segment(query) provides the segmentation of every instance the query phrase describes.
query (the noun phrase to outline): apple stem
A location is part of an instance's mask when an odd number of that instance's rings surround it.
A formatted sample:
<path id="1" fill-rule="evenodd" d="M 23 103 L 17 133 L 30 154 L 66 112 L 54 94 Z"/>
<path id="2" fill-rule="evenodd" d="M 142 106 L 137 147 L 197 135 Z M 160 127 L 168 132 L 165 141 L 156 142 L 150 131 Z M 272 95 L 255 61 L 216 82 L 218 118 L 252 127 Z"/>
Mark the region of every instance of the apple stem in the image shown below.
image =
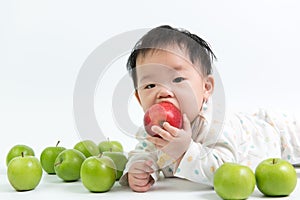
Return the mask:
<path id="1" fill-rule="evenodd" d="M 274 157 L 272 161 L 273 161 L 273 165 L 274 164 L 276 163 L 276 159 Z"/>
<path id="2" fill-rule="evenodd" d="M 56 163 L 53 165 L 56 166 L 62 163 L 60 162 Z"/>
<path id="3" fill-rule="evenodd" d="M 59 145 L 60 141 L 57 141 L 56 147 Z"/>
<path id="4" fill-rule="evenodd" d="M 22 151 L 21 153 L 21 157 L 24 157 L 24 152 Z"/>

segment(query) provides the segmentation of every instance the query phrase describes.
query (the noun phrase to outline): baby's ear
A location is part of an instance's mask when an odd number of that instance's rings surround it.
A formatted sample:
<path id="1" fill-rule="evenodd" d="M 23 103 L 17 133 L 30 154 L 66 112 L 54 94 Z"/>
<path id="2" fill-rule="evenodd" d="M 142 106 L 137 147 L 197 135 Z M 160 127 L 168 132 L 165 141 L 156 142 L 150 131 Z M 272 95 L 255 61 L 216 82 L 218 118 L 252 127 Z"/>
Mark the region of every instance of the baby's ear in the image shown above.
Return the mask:
<path id="1" fill-rule="evenodd" d="M 136 89 L 135 92 L 135 96 L 137 100 L 139 103 L 140 105 L 141 103 L 140 98 L 138 93 Z"/>
<path id="2" fill-rule="evenodd" d="M 214 89 L 214 77 L 211 75 L 207 75 L 209 76 L 205 77 L 204 84 L 204 96 L 207 100 L 213 93 Z"/>

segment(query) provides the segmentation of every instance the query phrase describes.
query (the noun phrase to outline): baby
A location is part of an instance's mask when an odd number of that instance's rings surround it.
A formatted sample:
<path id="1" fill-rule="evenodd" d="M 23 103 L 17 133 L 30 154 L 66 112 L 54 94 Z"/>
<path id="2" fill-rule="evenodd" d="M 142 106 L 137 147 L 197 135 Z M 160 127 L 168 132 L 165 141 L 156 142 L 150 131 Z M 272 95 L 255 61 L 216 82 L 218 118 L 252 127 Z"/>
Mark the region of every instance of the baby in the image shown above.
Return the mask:
<path id="1" fill-rule="evenodd" d="M 165 101 L 173 103 L 183 114 L 183 128 L 172 127 L 168 122 L 164 122 L 162 126 L 152 126 L 152 130 L 161 137 L 151 137 L 142 128 L 136 135 L 139 142 L 134 150 L 129 153 L 129 160 L 123 175 L 119 181 L 121 185 L 129 185 L 132 190 L 138 192 L 147 192 L 158 178 L 160 170 L 165 177 L 178 177 L 204 184 L 212 185 L 215 170 L 226 162 L 234 162 L 249 166 L 254 169 L 261 160 L 271 157 L 279 157 L 285 159 L 294 164 L 300 163 L 300 126 L 296 120 L 286 115 L 261 109 L 252 115 L 240 113 L 229 115 L 224 113 L 212 99 L 215 86 L 215 81 L 212 70 L 212 66 L 215 56 L 208 43 L 196 35 L 185 30 L 177 29 L 167 26 L 161 26 L 151 30 L 142 37 L 137 43 L 128 59 L 127 68 L 132 77 L 135 88 L 135 96 L 145 112 L 153 104 Z"/>

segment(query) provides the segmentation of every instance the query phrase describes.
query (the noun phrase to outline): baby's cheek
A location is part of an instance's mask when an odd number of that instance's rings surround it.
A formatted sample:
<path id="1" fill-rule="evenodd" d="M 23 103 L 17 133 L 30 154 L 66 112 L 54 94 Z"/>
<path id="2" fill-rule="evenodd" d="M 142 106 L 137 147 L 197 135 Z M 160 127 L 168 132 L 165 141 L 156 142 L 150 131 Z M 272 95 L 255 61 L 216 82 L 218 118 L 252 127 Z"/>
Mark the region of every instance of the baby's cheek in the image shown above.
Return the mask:
<path id="1" fill-rule="evenodd" d="M 189 89 L 185 89 L 187 90 L 177 90 L 176 93 L 176 97 L 179 103 L 180 108 L 182 113 L 185 113 L 190 121 L 193 121 L 198 114 L 199 114 L 201 106 L 200 102 L 202 102 L 200 98 L 196 95 Z"/>
<path id="2" fill-rule="evenodd" d="M 200 108 L 195 104 L 190 104 L 185 107 L 187 108 L 184 108 L 182 112 L 186 114 L 189 120 L 190 121 L 192 122 L 198 115 L 200 111 Z"/>

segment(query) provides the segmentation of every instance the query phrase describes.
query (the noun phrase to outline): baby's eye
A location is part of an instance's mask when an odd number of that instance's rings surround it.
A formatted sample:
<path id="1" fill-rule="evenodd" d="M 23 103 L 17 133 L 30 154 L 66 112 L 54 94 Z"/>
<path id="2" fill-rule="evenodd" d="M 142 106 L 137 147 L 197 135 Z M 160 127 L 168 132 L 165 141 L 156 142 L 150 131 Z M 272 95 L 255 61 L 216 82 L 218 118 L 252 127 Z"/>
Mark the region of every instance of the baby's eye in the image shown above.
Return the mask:
<path id="1" fill-rule="evenodd" d="M 182 77 L 178 77 L 174 79 L 173 82 L 175 83 L 179 83 L 183 81 L 184 80 L 186 80 Z"/>
<path id="2" fill-rule="evenodd" d="M 145 89 L 150 89 L 155 87 L 155 84 L 149 84 L 145 86 Z"/>

